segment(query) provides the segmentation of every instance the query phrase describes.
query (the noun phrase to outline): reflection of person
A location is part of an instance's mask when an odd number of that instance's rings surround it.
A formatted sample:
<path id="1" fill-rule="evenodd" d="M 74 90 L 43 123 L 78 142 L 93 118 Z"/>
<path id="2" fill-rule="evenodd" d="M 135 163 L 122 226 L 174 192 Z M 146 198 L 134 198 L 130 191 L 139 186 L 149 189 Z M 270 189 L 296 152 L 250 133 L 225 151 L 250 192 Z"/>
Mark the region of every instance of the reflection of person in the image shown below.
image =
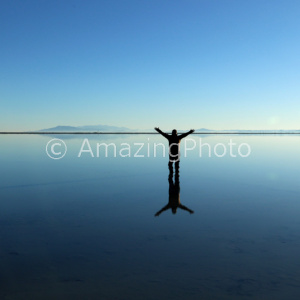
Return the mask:
<path id="1" fill-rule="evenodd" d="M 176 169 L 175 178 L 175 182 L 174 184 L 173 177 L 173 172 L 171 167 L 169 165 L 169 171 L 170 171 L 168 179 L 169 183 L 169 201 L 167 205 L 165 206 L 154 215 L 158 216 L 163 212 L 169 209 L 171 209 L 173 214 L 176 214 L 178 208 L 185 210 L 191 213 L 191 214 L 195 212 L 180 203 L 180 189 L 179 174 L 178 169 Z"/>
<path id="2" fill-rule="evenodd" d="M 180 143 L 181 139 L 185 138 L 185 137 L 194 132 L 194 130 L 192 129 L 188 132 L 178 135 L 177 134 L 177 130 L 175 129 L 173 130 L 171 135 L 167 134 L 162 131 L 157 127 L 155 127 L 155 130 L 169 140 L 169 167 L 171 166 L 174 161 L 176 165 L 177 164 L 176 168 L 179 168 L 180 152 Z"/>

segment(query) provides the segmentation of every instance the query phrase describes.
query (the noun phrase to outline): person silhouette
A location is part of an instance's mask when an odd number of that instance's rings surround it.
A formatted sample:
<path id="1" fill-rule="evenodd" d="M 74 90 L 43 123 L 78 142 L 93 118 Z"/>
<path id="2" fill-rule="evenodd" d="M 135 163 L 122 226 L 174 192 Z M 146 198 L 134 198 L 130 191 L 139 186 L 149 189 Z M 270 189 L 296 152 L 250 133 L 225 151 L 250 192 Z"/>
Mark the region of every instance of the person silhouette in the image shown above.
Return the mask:
<path id="1" fill-rule="evenodd" d="M 166 205 L 160 210 L 155 214 L 155 217 L 159 216 L 161 213 L 169 209 L 171 209 L 172 213 L 176 215 L 177 209 L 178 208 L 188 211 L 191 214 L 195 212 L 180 203 L 180 190 L 179 173 L 178 169 L 176 169 L 175 178 L 175 183 L 173 180 L 173 168 L 169 166 L 169 174 L 168 178 L 169 184 L 169 200 L 167 205 Z"/>
<path id="2" fill-rule="evenodd" d="M 173 130 L 171 135 L 168 134 L 162 131 L 157 127 L 155 127 L 155 130 L 166 138 L 169 142 L 169 168 L 171 168 L 173 164 L 174 161 L 175 163 L 175 169 L 179 170 L 180 154 L 180 141 L 187 136 L 195 131 L 196 130 L 192 129 L 189 131 L 185 133 L 178 135 L 177 134 L 177 130 L 175 129 Z"/>

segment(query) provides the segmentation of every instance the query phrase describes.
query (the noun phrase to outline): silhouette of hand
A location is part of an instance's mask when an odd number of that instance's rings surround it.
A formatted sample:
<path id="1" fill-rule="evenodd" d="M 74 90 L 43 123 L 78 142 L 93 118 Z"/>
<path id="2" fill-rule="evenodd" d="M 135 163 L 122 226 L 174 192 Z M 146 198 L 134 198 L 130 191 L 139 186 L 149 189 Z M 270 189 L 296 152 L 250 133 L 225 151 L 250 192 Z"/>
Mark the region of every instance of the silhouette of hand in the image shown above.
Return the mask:
<path id="1" fill-rule="evenodd" d="M 193 129 L 191 129 L 192 134 L 195 130 Z"/>
<path id="2" fill-rule="evenodd" d="M 155 216 L 155 217 L 159 216 L 160 213 L 156 213 Z"/>
<path id="3" fill-rule="evenodd" d="M 159 127 L 155 127 L 155 130 L 159 130 Z"/>

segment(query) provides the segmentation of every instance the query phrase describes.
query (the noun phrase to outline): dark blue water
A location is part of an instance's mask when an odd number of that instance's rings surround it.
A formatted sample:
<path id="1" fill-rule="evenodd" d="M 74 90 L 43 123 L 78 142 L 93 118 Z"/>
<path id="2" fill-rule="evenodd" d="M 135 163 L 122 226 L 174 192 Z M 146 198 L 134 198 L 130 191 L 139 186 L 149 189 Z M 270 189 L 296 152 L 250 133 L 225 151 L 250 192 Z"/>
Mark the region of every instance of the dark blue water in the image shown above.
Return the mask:
<path id="1" fill-rule="evenodd" d="M 0 196 L 0 299 L 299 299 L 300 295 L 300 136 L 294 135 L 220 135 L 192 136 L 196 146 L 194 150 L 188 150 L 185 158 L 183 150 L 194 145 L 192 139 L 182 146 L 179 179 L 169 178 L 168 157 L 163 157 L 159 147 L 154 158 L 154 143 L 165 143 L 163 137 L 156 135 L 58 135 L 66 143 L 67 152 L 62 159 L 52 159 L 45 153 L 46 144 L 55 136 L 35 135 L 1 135 L 0 163 L 1 167 Z M 193 212 L 177 207 L 175 215 L 170 207 L 155 217 L 156 213 L 169 203 L 170 189 L 182 206 Z M 109 152 L 106 158 L 102 147 L 97 158 L 97 143 L 114 143 L 117 153 Z M 248 143 L 252 152 L 246 157 L 239 156 L 237 150 L 242 143 Z M 83 142 L 87 137 L 91 151 L 84 152 L 78 157 Z M 142 157 L 135 157 L 138 142 L 146 144 L 139 153 Z M 236 143 L 232 150 L 236 157 L 231 157 L 228 142 Z M 219 157 L 212 152 L 217 143 L 225 144 L 226 154 L 223 146 L 216 146 Z M 242 155 L 248 153 L 245 145 L 240 148 Z M 63 148 L 57 145 L 53 148 L 56 152 L 62 152 Z M 203 147 L 199 156 L 199 145 Z"/>

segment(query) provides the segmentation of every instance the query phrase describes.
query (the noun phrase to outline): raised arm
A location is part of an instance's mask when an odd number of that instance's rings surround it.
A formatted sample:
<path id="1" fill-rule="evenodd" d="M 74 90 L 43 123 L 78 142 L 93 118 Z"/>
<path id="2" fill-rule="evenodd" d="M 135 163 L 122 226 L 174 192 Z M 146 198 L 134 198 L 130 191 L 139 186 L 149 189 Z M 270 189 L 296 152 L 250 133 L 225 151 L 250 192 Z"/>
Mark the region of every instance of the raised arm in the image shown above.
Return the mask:
<path id="1" fill-rule="evenodd" d="M 165 206 L 155 214 L 155 217 L 159 216 L 161 213 L 169 209 L 170 207 L 170 205 L 168 204 Z"/>
<path id="2" fill-rule="evenodd" d="M 155 127 L 155 130 L 166 138 L 168 139 L 169 137 L 169 135 L 160 130 L 158 127 Z"/>
<path id="3" fill-rule="evenodd" d="M 179 204 L 178 207 L 189 212 L 190 214 L 194 213 L 194 211 L 181 204 Z"/>
<path id="4" fill-rule="evenodd" d="M 181 139 L 184 138 L 195 131 L 196 130 L 192 129 L 191 130 L 183 134 L 179 135 L 180 140 Z"/>

